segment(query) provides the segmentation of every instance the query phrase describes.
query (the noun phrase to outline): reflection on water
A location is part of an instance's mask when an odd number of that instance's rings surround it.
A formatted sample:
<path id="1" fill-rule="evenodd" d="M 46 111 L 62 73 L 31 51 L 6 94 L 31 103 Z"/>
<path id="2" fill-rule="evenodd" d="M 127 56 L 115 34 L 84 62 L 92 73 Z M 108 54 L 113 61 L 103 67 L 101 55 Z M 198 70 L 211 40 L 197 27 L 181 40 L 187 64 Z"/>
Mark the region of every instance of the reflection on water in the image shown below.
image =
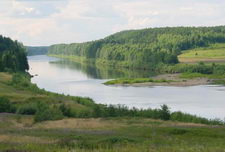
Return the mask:
<path id="1" fill-rule="evenodd" d="M 61 60 L 57 61 L 53 61 L 49 63 L 60 68 L 67 68 L 73 70 L 75 69 L 81 71 L 87 75 L 88 77 L 96 79 L 107 79 L 124 78 L 132 78 L 149 77 L 154 75 L 155 74 L 151 71 L 145 70 L 134 70 L 123 68 L 115 68 L 107 66 L 99 66 L 87 64 L 83 64 L 67 60 Z"/>
<path id="2" fill-rule="evenodd" d="M 37 74 L 39 75 L 32 78 L 32 82 L 37 84 L 40 88 L 44 88 L 49 91 L 73 95 L 93 98 L 97 103 L 110 104 L 123 104 L 130 107 L 145 108 L 156 108 L 163 104 L 167 104 L 173 112 L 179 110 L 185 112 L 211 118 L 215 118 L 215 117 L 223 119 L 225 116 L 225 87 L 219 86 L 204 86 L 182 87 L 165 87 L 161 86 L 153 87 L 124 87 L 106 86 L 102 84 L 107 79 L 127 77 L 147 77 L 151 75 L 151 71 L 133 71 L 125 69 L 125 70 L 87 65 L 81 65 L 81 64 L 49 57 L 45 56 L 34 56 L 29 58 L 29 64 L 31 68 L 29 72 L 33 75 Z"/>

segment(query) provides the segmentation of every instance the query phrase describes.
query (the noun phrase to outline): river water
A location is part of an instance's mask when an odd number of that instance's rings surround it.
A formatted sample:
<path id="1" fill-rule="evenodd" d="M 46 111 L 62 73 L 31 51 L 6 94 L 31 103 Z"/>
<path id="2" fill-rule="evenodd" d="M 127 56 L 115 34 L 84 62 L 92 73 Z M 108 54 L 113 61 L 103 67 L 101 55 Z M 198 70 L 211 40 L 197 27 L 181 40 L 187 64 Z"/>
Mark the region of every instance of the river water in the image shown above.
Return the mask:
<path id="1" fill-rule="evenodd" d="M 49 91 L 67 94 L 75 96 L 89 97 L 95 100 L 96 103 L 109 104 L 122 104 L 130 107 L 145 108 L 157 108 L 166 103 L 171 109 L 171 111 L 181 111 L 209 118 L 216 118 L 225 119 L 225 87 L 221 86 L 209 85 L 202 86 L 180 87 L 161 86 L 149 87 L 133 87 L 111 86 L 104 86 L 102 83 L 110 79 L 118 78 L 139 77 L 148 77 L 154 74 L 150 71 L 133 71 L 125 69 L 119 69 L 104 67 L 96 67 L 91 65 L 87 65 L 42 55 L 40 56 L 34 56 L 28 57 L 30 68 L 29 72 L 33 75 L 37 74 L 38 75 L 32 78 L 32 82 L 37 84 L 39 87 Z"/>

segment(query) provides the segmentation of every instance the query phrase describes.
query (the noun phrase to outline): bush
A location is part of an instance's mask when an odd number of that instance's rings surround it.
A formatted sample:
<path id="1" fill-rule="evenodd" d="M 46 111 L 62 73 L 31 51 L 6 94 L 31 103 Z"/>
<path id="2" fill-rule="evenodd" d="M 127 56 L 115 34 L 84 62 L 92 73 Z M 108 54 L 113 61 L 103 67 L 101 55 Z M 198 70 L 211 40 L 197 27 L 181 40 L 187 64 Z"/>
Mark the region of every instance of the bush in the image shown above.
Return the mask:
<path id="1" fill-rule="evenodd" d="M 181 135 L 185 134 L 189 132 L 189 130 L 180 128 L 175 128 L 171 130 L 170 133 L 170 134 L 175 135 Z"/>
<path id="2" fill-rule="evenodd" d="M 18 107 L 17 112 L 18 114 L 33 115 L 37 112 L 38 106 L 37 108 L 37 104 L 33 103 L 28 103 L 30 104 L 26 104 L 19 106 L 19 109 Z"/>
<path id="3" fill-rule="evenodd" d="M 61 104 L 59 107 L 60 110 L 64 116 L 69 117 L 76 117 L 77 116 L 76 111 L 75 111 L 70 107 L 68 106 L 70 105 Z"/>
<path id="4" fill-rule="evenodd" d="M 30 77 L 29 79 L 28 75 L 21 73 L 17 73 L 13 74 L 13 75 L 12 79 L 11 84 L 17 86 L 21 86 L 26 88 L 30 86 L 31 85 L 30 81 Z"/>
<path id="5" fill-rule="evenodd" d="M 93 111 L 93 115 L 95 118 L 102 117 L 103 116 L 103 112 L 104 112 L 102 107 L 99 105 L 95 105 Z"/>
<path id="6" fill-rule="evenodd" d="M 213 69 L 213 73 L 216 74 L 221 75 L 225 74 L 225 65 L 216 65 L 214 64 L 212 65 Z"/>
<path id="7" fill-rule="evenodd" d="M 13 103 L 10 103 L 9 99 L 8 99 L 4 97 L 0 97 L 0 113 L 4 112 L 13 113 L 16 111 L 15 107 L 11 104 Z"/>
<path id="8" fill-rule="evenodd" d="M 111 137 L 100 140 L 99 143 L 105 144 L 108 145 L 119 144 L 117 143 L 121 144 L 124 143 L 125 144 L 130 142 L 132 142 L 130 143 L 135 142 L 135 140 L 130 138 L 123 137 L 119 137 L 115 136 L 116 137 Z"/>
<path id="9" fill-rule="evenodd" d="M 89 118 L 93 117 L 92 112 L 90 109 L 84 109 L 82 110 L 77 113 L 77 117 L 82 118 Z"/>
<path id="10" fill-rule="evenodd" d="M 50 120 L 58 120 L 63 119 L 63 114 L 59 108 L 55 106 L 56 107 L 49 107 L 46 103 L 40 102 L 39 102 L 37 106 L 37 112 L 35 114 L 34 118 L 35 122 L 38 122 Z"/>
<path id="11" fill-rule="evenodd" d="M 166 105 L 162 105 L 160 111 L 160 119 L 165 120 L 169 120 L 170 118 L 170 114 L 169 107 Z"/>
<path id="12" fill-rule="evenodd" d="M 199 123 L 203 124 L 218 125 L 223 125 L 224 123 L 224 122 L 218 119 L 215 119 L 211 120 L 201 117 L 200 117 L 193 115 L 180 112 L 173 112 L 171 115 L 171 120 L 173 121 L 186 122 Z"/>

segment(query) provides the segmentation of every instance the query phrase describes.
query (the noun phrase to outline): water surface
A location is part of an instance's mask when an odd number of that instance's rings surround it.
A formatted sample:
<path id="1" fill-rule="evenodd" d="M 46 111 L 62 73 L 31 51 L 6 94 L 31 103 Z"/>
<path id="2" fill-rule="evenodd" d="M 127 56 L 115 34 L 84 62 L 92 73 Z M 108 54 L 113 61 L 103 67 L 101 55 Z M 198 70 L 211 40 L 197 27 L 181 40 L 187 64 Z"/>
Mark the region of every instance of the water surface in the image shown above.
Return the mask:
<path id="1" fill-rule="evenodd" d="M 172 111 L 181 111 L 209 118 L 216 118 L 225 119 L 225 87 L 219 86 L 203 86 L 181 87 L 158 86 L 152 87 L 133 87 L 111 86 L 104 86 L 102 83 L 110 79 L 127 77 L 148 77 L 155 74 L 150 71 L 132 71 L 128 70 L 103 67 L 97 67 L 90 65 L 85 65 L 69 61 L 62 60 L 46 56 L 33 56 L 29 57 L 30 73 L 33 75 L 39 75 L 32 78 L 32 82 L 37 84 L 41 88 L 43 88 L 49 91 L 77 96 L 89 97 L 95 100 L 96 103 L 111 104 L 123 104 L 130 107 L 145 108 L 158 108 L 161 104 L 166 104 L 170 107 Z"/>

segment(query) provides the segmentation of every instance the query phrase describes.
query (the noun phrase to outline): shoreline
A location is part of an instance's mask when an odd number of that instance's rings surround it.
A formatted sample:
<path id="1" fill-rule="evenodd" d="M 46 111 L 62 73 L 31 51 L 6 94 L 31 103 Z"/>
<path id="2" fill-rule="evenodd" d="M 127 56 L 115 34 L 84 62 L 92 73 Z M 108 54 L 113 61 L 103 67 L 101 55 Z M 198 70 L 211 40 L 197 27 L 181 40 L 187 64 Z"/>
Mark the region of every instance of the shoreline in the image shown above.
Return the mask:
<path id="1" fill-rule="evenodd" d="M 186 78 L 181 78 L 181 74 L 161 74 L 163 75 L 154 76 L 156 77 L 151 77 L 152 79 L 157 81 L 158 80 L 164 80 L 167 82 L 151 82 L 133 83 L 124 83 L 106 84 L 107 85 L 120 86 L 124 86 L 141 87 L 145 87 L 162 86 L 166 86 L 183 87 L 193 86 L 204 85 L 210 85 L 214 84 L 214 79 L 212 79 L 204 77 L 200 77 L 188 79 Z"/>

